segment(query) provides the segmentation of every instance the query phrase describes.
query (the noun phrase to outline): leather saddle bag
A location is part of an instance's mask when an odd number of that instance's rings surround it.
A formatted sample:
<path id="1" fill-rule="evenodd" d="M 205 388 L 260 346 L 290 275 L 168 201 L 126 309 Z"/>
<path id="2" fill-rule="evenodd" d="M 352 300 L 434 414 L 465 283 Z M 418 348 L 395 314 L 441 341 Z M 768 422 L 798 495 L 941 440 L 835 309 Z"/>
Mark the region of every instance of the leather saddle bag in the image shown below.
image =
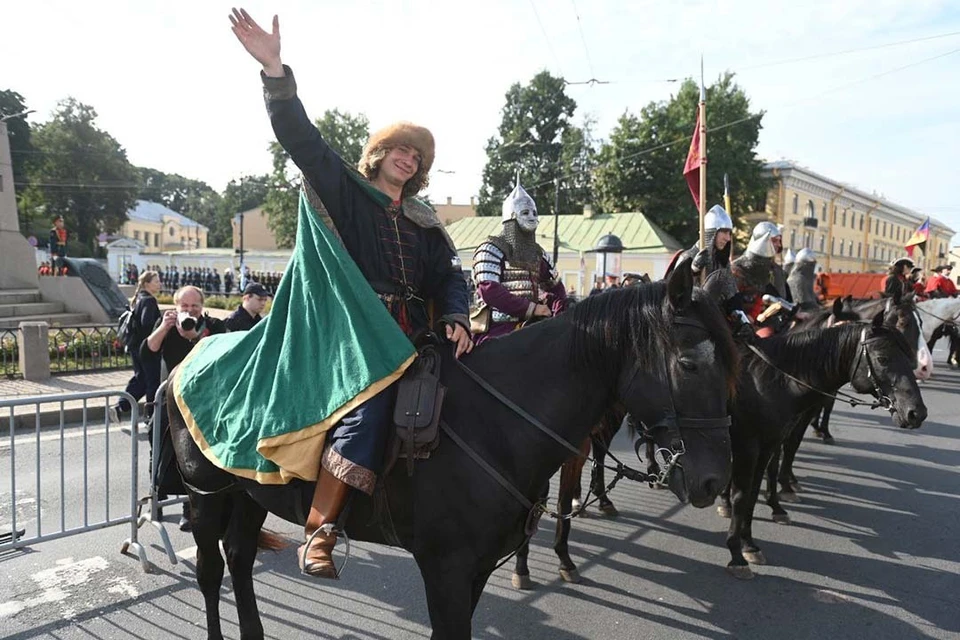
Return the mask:
<path id="1" fill-rule="evenodd" d="M 419 350 L 418 357 L 403 375 L 398 383 L 393 419 L 395 430 L 393 453 L 397 458 L 405 458 L 408 475 L 413 475 L 414 460 L 428 458 L 431 452 L 438 446 L 440 432 L 439 423 L 442 404 L 446 389 L 439 380 L 441 358 L 432 344 Z"/>

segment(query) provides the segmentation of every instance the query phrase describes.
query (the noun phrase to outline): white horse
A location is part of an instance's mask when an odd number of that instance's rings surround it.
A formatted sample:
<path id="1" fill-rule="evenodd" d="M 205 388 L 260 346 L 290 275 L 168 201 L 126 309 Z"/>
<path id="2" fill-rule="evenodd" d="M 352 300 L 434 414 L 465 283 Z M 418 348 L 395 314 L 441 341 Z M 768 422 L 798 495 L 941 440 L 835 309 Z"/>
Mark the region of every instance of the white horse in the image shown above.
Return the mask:
<path id="1" fill-rule="evenodd" d="M 922 323 L 922 337 L 925 343 L 929 343 L 935 330 L 945 322 L 960 322 L 960 298 L 939 298 L 922 301 L 916 304 Z"/>

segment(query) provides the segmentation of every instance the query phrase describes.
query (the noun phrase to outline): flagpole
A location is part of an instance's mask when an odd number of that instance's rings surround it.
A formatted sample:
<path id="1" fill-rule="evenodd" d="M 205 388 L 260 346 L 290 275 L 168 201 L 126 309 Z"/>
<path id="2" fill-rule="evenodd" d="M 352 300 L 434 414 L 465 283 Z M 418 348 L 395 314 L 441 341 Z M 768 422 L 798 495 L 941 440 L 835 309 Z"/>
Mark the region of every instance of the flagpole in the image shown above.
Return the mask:
<path id="1" fill-rule="evenodd" d="M 706 132 L 706 112 L 705 91 L 703 79 L 703 58 L 701 55 L 701 77 L 699 111 L 700 133 L 700 141 L 699 156 L 700 161 L 699 182 L 699 245 L 700 249 L 706 248 L 705 237 L 706 187 L 706 167 L 707 163 Z"/>

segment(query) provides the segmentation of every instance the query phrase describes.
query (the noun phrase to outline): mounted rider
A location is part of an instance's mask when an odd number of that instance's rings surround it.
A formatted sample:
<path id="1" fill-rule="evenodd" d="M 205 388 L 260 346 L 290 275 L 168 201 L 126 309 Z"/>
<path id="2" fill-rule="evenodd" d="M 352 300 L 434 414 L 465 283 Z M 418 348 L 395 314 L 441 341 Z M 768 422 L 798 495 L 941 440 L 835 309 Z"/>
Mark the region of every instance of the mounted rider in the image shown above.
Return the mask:
<path id="1" fill-rule="evenodd" d="M 815 311 L 820 309 L 820 302 L 815 290 L 817 258 L 810 248 L 802 248 L 796 253 L 793 266 L 787 278 L 787 282 L 794 302 L 799 304 L 801 311 Z"/>
<path id="2" fill-rule="evenodd" d="M 882 293 L 883 297 L 899 299 L 913 291 L 913 285 L 910 279 L 910 272 L 915 266 L 913 260 L 908 257 L 902 257 L 893 261 L 888 269 L 888 275 L 884 282 L 884 289 Z"/>
<path id="3" fill-rule="evenodd" d="M 242 10 L 231 15 L 234 33 L 247 50 L 262 66 L 261 76 L 267 109 L 276 138 L 302 172 L 308 199 L 334 233 L 368 284 L 381 302 L 408 338 L 433 327 L 429 303 L 434 300 L 437 320 L 444 325 L 447 338 L 456 344 L 457 356 L 472 349 L 468 319 L 468 294 L 455 249 L 432 209 L 414 197 L 426 186 L 435 155 L 434 138 L 428 129 L 406 122 L 398 122 L 373 134 L 366 144 L 357 170 L 345 164 L 312 123 L 297 95 L 297 84 L 291 68 L 281 62 L 279 24 L 275 16 L 271 33 L 263 30 Z M 395 378 L 388 377 L 355 396 L 326 433 L 311 507 L 304 526 L 308 542 L 298 550 L 304 572 L 317 577 L 337 577 L 331 556 L 337 537 L 332 529 L 345 505 L 351 487 L 372 494 L 384 452 L 395 395 Z M 334 376 L 358 376 L 359 372 L 335 371 Z M 318 313 L 319 307 L 307 306 L 307 313 Z M 311 353 L 298 353 L 296 357 L 311 358 Z M 291 279 L 298 273 L 287 271 Z"/>
<path id="4" fill-rule="evenodd" d="M 518 174 L 515 187 L 502 204 L 502 232 L 480 244 L 475 251 L 472 276 L 476 289 L 475 301 L 476 309 L 471 315 L 475 343 L 479 345 L 486 340 L 511 333 L 525 322 L 556 315 L 564 310 L 567 304 L 566 291 L 547 253 L 536 241 L 536 232 L 539 222 L 536 204 L 520 183 Z"/>
<path id="5" fill-rule="evenodd" d="M 924 291 L 931 298 L 957 297 L 957 287 L 951 279 L 952 266 L 948 264 L 938 265 L 934 270 L 935 274 L 929 278 Z"/>
<path id="6" fill-rule="evenodd" d="M 796 259 L 796 254 L 792 250 L 788 248 L 784 253 L 783 264 L 784 275 L 788 279 L 795 265 Z M 789 288 L 789 282 L 788 285 Z"/>
<path id="7" fill-rule="evenodd" d="M 763 295 L 768 294 L 787 299 L 786 284 L 783 270 L 776 262 L 776 257 L 782 250 L 782 233 L 777 225 L 769 221 L 762 221 L 754 227 L 745 253 L 733 262 L 731 270 L 737 284 L 737 289 L 743 297 L 743 309 L 753 322 L 764 309 Z"/>

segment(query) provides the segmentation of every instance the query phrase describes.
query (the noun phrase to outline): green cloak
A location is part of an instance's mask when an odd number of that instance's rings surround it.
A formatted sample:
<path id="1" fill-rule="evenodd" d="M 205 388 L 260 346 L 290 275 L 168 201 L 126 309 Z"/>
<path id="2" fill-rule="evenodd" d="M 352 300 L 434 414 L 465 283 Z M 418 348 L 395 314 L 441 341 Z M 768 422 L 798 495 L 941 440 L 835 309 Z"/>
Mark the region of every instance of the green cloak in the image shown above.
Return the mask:
<path id="1" fill-rule="evenodd" d="M 211 336 L 200 341 L 176 370 L 171 386 L 179 408 L 196 443 L 211 462 L 228 472 L 266 484 L 283 484 L 294 478 L 316 480 L 326 431 L 336 424 L 344 415 L 397 380 L 416 357 L 415 349 L 381 302 L 337 237 L 324 223 L 305 195 L 301 192 L 296 247 L 276 293 L 270 313 L 250 331 Z"/>

